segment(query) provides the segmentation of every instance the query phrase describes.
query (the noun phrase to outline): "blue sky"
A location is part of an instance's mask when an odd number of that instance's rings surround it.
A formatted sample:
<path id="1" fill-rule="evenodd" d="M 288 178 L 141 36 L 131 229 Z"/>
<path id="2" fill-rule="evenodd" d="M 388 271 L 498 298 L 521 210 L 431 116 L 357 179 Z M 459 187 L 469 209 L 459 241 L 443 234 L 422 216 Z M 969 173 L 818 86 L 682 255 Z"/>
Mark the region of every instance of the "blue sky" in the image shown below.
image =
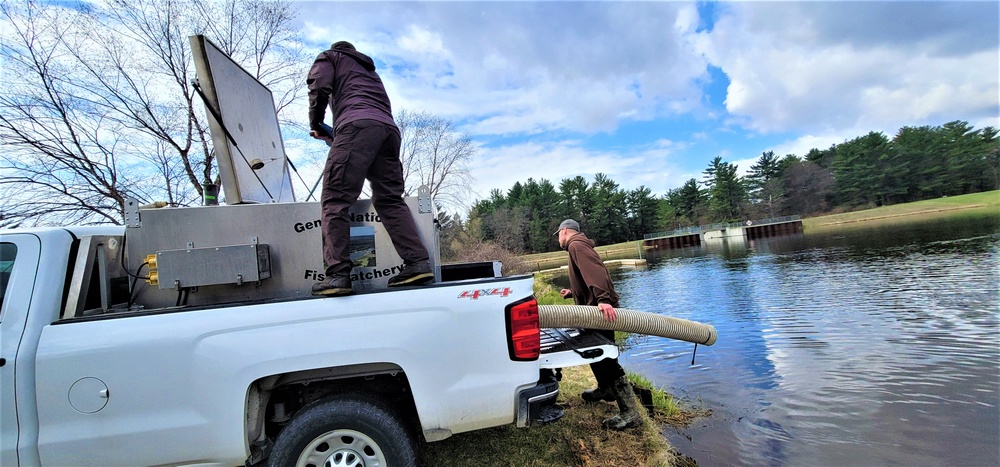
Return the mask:
<path id="1" fill-rule="evenodd" d="M 484 197 L 494 188 L 507 189 L 516 181 L 547 179 L 556 184 L 564 178 L 605 172 L 627 190 L 644 184 L 658 196 L 692 178 L 701 179 L 703 170 L 716 155 L 745 169 L 764 151 L 802 156 L 812 147 L 823 148 L 877 130 L 892 136 L 902 126 L 936 125 L 963 119 L 977 128 L 1000 125 L 1000 7 L 998 2 L 753 2 L 722 3 L 645 2 L 372 2 L 297 2 L 298 23 L 309 47 L 319 52 L 338 40 L 348 40 L 376 60 L 396 110 L 427 111 L 453 121 L 476 141 L 479 149 L 473 167 L 476 193 Z M 298 151 L 323 153 L 322 148 L 292 146 Z"/>

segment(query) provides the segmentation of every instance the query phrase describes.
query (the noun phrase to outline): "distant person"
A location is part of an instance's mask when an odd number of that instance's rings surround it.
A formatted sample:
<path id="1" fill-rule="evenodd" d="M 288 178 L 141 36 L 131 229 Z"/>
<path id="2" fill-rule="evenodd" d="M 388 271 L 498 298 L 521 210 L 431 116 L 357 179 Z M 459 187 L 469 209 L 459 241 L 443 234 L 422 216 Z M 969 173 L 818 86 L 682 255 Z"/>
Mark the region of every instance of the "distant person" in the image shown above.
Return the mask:
<path id="1" fill-rule="evenodd" d="M 324 169 L 321 199 L 321 211 L 325 278 L 312 286 L 312 295 L 334 296 L 352 293 L 350 274 L 352 266 L 349 256 L 350 230 L 349 210 L 361 193 L 365 179 L 369 181 L 372 192 L 372 203 L 380 217 L 397 252 L 404 262 L 402 270 L 388 281 L 389 286 L 415 285 L 432 282 L 434 278 L 427 250 L 419 238 L 415 222 L 403 198 L 404 182 L 400 157 L 401 135 L 392 118 L 390 101 L 372 59 L 356 50 L 350 42 L 339 41 L 317 57 L 308 74 L 310 136 L 327 141 L 331 146 Z M 331 108 L 333 128 L 323 124 L 327 105 Z"/>
<path id="2" fill-rule="evenodd" d="M 576 305 L 597 306 L 607 321 L 614 322 L 616 318 L 615 308 L 619 306 L 619 297 L 615 290 L 608 272 L 595 249 L 595 242 L 587 237 L 581 232 L 579 223 L 572 219 L 566 219 L 561 223 L 557 232 L 560 246 L 568 252 L 568 271 L 570 288 L 560 290 L 561 296 L 566 299 L 573 298 Z M 603 421 L 602 425 L 606 428 L 620 430 L 636 426 L 640 423 L 641 419 L 631 385 L 623 369 L 616 358 L 606 358 L 590 365 L 597 382 L 597 388 L 585 391 L 580 395 L 585 402 L 612 401 L 618 404 L 619 414 Z M 604 336 L 614 342 L 614 330 L 591 330 Z"/>

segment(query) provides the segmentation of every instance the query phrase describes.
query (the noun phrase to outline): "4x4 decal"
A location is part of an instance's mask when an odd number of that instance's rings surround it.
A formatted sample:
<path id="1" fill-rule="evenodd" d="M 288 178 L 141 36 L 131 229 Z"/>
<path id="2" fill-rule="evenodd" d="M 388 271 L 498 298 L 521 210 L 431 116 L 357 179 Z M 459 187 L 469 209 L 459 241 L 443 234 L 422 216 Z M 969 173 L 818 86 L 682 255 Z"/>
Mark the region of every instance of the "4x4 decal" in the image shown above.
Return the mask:
<path id="1" fill-rule="evenodd" d="M 463 291 L 457 298 L 470 298 L 474 300 L 478 299 L 479 297 L 492 296 L 508 297 L 512 292 L 511 288 L 498 288 L 466 291 Z"/>

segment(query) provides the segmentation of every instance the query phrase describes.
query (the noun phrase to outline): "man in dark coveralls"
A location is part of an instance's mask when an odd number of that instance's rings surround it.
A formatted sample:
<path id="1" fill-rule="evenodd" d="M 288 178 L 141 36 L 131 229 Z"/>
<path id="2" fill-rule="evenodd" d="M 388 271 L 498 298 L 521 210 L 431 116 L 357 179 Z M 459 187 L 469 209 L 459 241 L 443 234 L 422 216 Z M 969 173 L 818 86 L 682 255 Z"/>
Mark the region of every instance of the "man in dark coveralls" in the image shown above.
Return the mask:
<path id="1" fill-rule="evenodd" d="M 576 305 L 597 306 L 607 321 L 614 322 L 616 318 L 615 308 L 619 306 L 619 297 L 615 290 L 608 272 L 595 249 L 595 242 L 587 237 L 581 232 L 579 223 L 572 219 L 566 219 L 561 223 L 557 232 L 560 246 L 569 253 L 568 266 L 570 289 L 562 289 L 559 293 L 566 299 L 573 298 Z M 596 389 L 584 391 L 581 396 L 585 402 L 610 401 L 617 402 L 620 413 L 602 422 L 603 426 L 610 429 L 619 430 L 637 426 L 641 420 L 630 383 L 623 369 L 616 358 L 607 358 L 590 365 L 598 384 Z M 614 341 L 614 331 L 606 330 L 592 330 L 597 332 Z"/>
<path id="2" fill-rule="evenodd" d="M 308 74 L 310 136 L 331 144 L 324 170 L 321 205 L 324 262 L 326 266 L 325 278 L 311 287 L 313 295 L 337 296 L 352 293 L 350 274 L 352 266 L 349 256 L 350 228 L 349 209 L 357 200 L 367 177 L 372 191 L 372 202 L 386 229 L 398 254 L 405 261 L 402 270 L 388 281 L 389 286 L 416 285 L 434 281 L 427 248 L 420 241 L 414 220 L 403 198 L 404 184 L 400 155 L 401 135 L 392 118 L 390 101 L 372 59 L 356 50 L 349 42 L 339 41 L 317 57 Z M 327 105 L 332 109 L 333 131 L 323 123 Z"/>

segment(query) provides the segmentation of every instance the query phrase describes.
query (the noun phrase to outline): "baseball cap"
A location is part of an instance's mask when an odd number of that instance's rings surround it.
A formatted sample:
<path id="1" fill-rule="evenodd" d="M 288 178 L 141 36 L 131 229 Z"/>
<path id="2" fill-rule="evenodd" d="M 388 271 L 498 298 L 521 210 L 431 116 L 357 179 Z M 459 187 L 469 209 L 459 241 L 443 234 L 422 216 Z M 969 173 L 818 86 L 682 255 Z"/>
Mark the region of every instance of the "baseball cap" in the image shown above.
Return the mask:
<path id="1" fill-rule="evenodd" d="M 555 235 L 565 228 L 572 229 L 570 230 L 581 231 L 580 226 L 578 222 L 572 219 L 566 219 L 560 224 L 556 232 L 552 233 Z"/>

